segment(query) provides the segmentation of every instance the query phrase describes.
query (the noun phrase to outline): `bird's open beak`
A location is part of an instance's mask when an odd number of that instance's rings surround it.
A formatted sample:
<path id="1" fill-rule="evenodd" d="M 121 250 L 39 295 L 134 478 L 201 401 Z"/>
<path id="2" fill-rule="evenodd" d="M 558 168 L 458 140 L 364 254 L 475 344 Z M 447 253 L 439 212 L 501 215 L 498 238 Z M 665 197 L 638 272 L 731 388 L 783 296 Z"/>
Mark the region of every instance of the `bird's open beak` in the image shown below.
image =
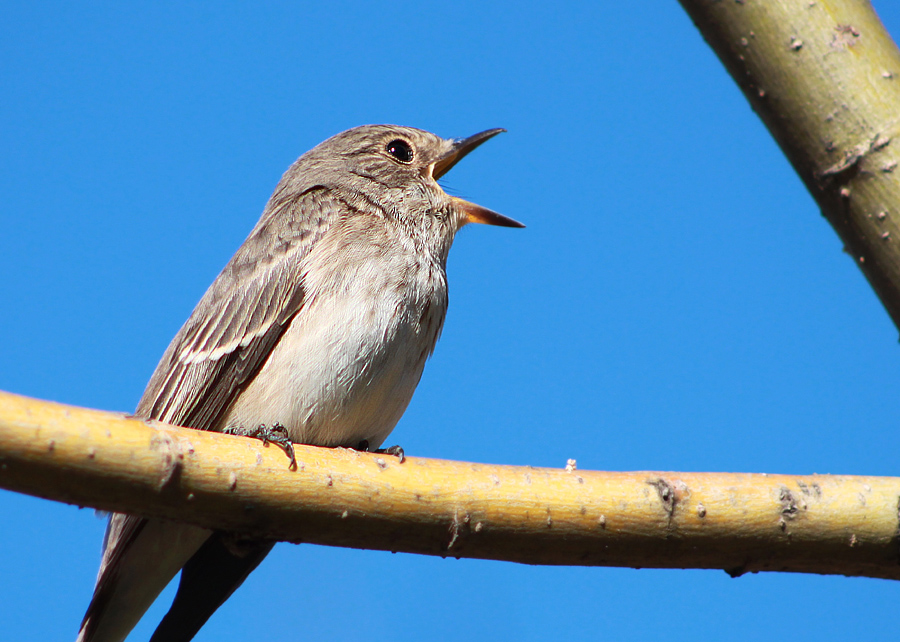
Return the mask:
<path id="1" fill-rule="evenodd" d="M 484 142 L 498 134 L 507 131 L 501 128 L 495 128 L 478 133 L 464 139 L 455 140 L 451 149 L 433 164 L 432 173 L 435 180 L 441 178 L 457 163 L 468 154 Z M 483 207 L 456 197 L 451 197 L 458 209 L 464 213 L 467 222 L 509 227 L 524 228 L 524 224 Z"/>

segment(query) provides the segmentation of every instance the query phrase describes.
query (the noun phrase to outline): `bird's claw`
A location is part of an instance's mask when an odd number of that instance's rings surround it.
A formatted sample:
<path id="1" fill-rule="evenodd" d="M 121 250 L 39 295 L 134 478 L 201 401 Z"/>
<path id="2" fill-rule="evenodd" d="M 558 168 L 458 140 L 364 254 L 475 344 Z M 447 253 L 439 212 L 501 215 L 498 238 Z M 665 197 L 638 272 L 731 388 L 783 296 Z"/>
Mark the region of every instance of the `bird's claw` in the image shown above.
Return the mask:
<path id="1" fill-rule="evenodd" d="M 266 445 L 272 443 L 280 447 L 290 459 L 289 470 L 297 470 L 297 463 L 293 443 L 290 439 L 287 431 L 285 427 L 279 423 L 276 423 L 271 426 L 262 423 L 246 435 L 260 440 Z"/>
<path id="2" fill-rule="evenodd" d="M 398 457 L 400 463 L 402 464 L 405 460 L 405 454 L 404 450 L 401 446 L 396 445 L 386 448 L 370 450 L 368 440 L 362 440 L 357 447 L 356 450 L 378 454 L 385 454 Z"/>

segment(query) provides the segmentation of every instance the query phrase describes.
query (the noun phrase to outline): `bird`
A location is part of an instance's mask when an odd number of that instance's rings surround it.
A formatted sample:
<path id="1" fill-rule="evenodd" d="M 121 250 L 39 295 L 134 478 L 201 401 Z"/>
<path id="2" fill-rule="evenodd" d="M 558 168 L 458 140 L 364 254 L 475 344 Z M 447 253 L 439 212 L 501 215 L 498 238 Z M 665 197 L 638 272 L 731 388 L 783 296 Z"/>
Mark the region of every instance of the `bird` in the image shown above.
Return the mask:
<path id="1" fill-rule="evenodd" d="M 381 446 L 406 410 L 442 330 L 448 304 L 446 261 L 456 233 L 468 223 L 524 228 L 520 222 L 445 192 L 437 183 L 459 160 L 505 129 L 490 129 L 465 138 L 446 139 L 420 129 L 391 125 L 365 125 L 340 132 L 299 157 L 281 177 L 258 222 L 193 310 L 164 353 L 139 402 L 134 416 L 191 428 L 260 438 L 283 446 L 293 462 L 292 443 L 370 450 Z M 190 641 L 215 611 L 262 561 L 275 543 L 164 520 L 114 513 L 109 517 L 96 584 L 77 637 L 77 642 L 117 642 L 124 640 L 165 586 L 181 571 L 174 602 L 152 635 L 151 642 Z"/>

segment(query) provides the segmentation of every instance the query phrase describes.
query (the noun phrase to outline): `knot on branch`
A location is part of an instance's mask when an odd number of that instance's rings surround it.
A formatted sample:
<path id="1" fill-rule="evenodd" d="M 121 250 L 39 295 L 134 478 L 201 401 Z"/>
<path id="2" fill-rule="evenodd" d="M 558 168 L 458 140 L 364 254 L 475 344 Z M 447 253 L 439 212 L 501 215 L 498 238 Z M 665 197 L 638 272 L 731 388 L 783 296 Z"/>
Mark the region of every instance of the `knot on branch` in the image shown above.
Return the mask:
<path id="1" fill-rule="evenodd" d="M 151 449 L 159 453 L 162 466 L 157 487 L 161 493 L 176 490 L 180 485 L 180 481 L 184 466 L 185 453 L 193 453 L 193 446 L 185 439 L 176 437 L 173 433 L 164 429 L 158 429 L 151 439 Z"/>

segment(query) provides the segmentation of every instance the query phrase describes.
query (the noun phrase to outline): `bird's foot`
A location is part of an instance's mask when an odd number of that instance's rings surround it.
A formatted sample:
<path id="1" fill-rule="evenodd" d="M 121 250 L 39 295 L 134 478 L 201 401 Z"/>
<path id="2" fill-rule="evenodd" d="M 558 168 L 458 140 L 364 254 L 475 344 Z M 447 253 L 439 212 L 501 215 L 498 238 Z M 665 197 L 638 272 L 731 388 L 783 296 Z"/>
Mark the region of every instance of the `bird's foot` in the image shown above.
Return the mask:
<path id="1" fill-rule="evenodd" d="M 246 433 L 247 436 L 261 440 L 266 447 L 270 442 L 280 447 L 290 459 L 289 470 L 297 470 L 297 463 L 293 443 L 290 439 L 286 428 L 278 422 L 270 426 L 262 424 Z"/>
<path id="2" fill-rule="evenodd" d="M 368 440 L 362 440 L 355 449 L 364 452 L 370 452 L 378 454 L 385 454 L 398 457 L 400 463 L 402 464 L 405 460 L 405 455 L 404 450 L 401 446 L 397 445 L 381 449 L 370 450 Z"/>

